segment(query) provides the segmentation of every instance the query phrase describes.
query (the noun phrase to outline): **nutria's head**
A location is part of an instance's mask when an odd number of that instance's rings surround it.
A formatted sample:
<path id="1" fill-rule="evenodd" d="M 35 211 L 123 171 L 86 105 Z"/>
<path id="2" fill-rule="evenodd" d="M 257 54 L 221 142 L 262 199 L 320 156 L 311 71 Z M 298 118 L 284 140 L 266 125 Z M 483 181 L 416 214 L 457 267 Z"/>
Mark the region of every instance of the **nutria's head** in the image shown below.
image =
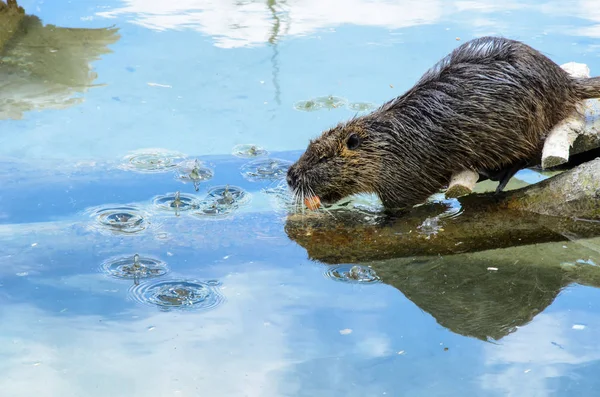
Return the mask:
<path id="1" fill-rule="evenodd" d="M 317 196 L 326 204 L 335 202 L 349 195 L 360 193 L 380 193 L 380 183 L 382 176 L 382 167 L 385 160 L 385 150 L 388 145 L 381 133 L 372 128 L 372 124 L 363 118 L 356 118 L 346 123 L 337 126 L 322 133 L 320 137 L 311 141 L 306 150 L 297 161 L 289 169 L 287 175 L 287 182 L 297 200 L 304 197 Z"/>

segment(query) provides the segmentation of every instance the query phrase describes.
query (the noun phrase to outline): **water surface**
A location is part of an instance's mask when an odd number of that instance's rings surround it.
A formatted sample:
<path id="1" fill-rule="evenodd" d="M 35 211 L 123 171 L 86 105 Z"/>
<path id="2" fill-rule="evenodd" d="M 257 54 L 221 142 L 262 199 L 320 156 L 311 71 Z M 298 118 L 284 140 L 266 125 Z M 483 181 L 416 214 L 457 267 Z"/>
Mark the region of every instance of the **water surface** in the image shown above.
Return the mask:
<path id="1" fill-rule="evenodd" d="M 161 2 L 155 0 L 59 1 L 22 0 L 28 32 L 3 43 L 0 67 L 0 241 L 0 388 L 6 396 L 551 396 L 596 396 L 599 366 L 600 292 L 597 288 L 600 239 L 563 240 L 450 256 L 424 256 L 371 261 L 350 275 L 353 263 L 326 264 L 307 255 L 306 249 L 286 233 L 286 209 L 277 196 L 282 167 L 297 158 L 309 140 L 324 129 L 403 93 L 433 63 L 466 39 L 492 34 L 525 40 L 559 63 L 582 62 L 599 75 L 600 13 L 595 1 L 419 1 L 205 1 Z M 115 277 L 105 263 L 130 258 L 135 277 Z M 541 180 L 540 174 L 524 170 L 510 183 L 512 188 Z M 164 266 L 157 277 L 145 277 L 156 262 Z M 256 158 L 238 151 L 258 144 Z M 277 167 L 262 168 L 270 159 L 277 159 Z M 171 206 L 178 191 L 182 205 Z M 189 177 L 197 163 L 198 179 Z M 229 185 L 233 196 L 222 196 Z"/>

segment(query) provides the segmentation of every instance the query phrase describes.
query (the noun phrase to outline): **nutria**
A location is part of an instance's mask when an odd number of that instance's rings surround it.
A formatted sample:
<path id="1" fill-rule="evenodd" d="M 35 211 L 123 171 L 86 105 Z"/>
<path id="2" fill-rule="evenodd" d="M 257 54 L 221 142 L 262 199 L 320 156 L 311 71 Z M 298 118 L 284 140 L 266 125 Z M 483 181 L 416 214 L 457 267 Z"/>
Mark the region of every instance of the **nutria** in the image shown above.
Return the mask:
<path id="1" fill-rule="evenodd" d="M 297 199 L 317 196 L 323 203 L 332 203 L 352 194 L 373 193 L 378 195 L 386 209 L 402 209 L 421 203 L 445 186 L 454 172 L 473 170 L 491 179 L 500 180 L 499 190 L 519 170 L 540 156 L 545 137 L 557 123 L 576 111 L 576 104 L 585 99 L 600 97 L 600 78 L 574 78 L 546 56 L 522 42 L 496 37 L 482 37 L 462 44 L 425 73 L 411 89 L 369 114 L 353 118 L 326 131 L 318 138 L 310 142 L 307 149 L 288 171 L 287 182 Z"/>

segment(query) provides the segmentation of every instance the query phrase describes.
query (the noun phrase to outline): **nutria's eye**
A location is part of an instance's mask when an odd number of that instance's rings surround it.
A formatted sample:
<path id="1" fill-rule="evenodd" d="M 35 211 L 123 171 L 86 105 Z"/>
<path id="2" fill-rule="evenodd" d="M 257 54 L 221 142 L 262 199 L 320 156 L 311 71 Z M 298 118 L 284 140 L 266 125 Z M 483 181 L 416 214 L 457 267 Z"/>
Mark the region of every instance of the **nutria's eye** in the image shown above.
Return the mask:
<path id="1" fill-rule="evenodd" d="M 322 156 L 322 158 L 321 156 L 317 162 L 318 163 L 323 163 L 327 161 L 327 157 L 326 156 Z"/>
<path id="2" fill-rule="evenodd" d="M 350 150 L 354 150 L 358 148 L 360 146 L 361 142 L 361 138 L 356 134 L 351 134 L 348 138 L 347 142 L 346 143 L 348 149 Z"/>

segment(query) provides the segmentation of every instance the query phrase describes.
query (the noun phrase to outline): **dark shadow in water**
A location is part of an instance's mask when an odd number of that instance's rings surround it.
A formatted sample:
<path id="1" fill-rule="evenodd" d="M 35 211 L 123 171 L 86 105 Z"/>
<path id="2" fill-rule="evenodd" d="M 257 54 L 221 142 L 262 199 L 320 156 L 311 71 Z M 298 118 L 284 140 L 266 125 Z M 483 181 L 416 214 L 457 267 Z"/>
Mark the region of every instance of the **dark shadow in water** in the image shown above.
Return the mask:
<path id="1" fill-rule="evenodd" d="M 458 255 L 443 257 L 419 259 L 400 259 L 370 264 L 384 283 L 391 285 L 399 290 L 416 305 L 433 316 L 439 324 L 455 333 L 484 340 L 499 340 L 530 322 L 534 317 L 548 307 L 566 286 L 576 283 L 600 288 L 600 267 L 572 262 L 561 264 L 560 258 L 553 254 L 549 244 L 543 249 L 539 247 L 533 248 L 528 256 L 513 252 L 500 253 L 491 251 L 474 255 Z M 560 246 L 555 249 L 566 250 Z"/>
<path id="2" fill-rule="evenodd" d="M 600 266 L 576 262 L 596 257 L 600 251 L 600 222 L 594 221 L 585 222 L 562 218 L 505 210 L 494 210 L 492 205 L 477 209 L 472 205 L 463 207 L 463 213 L 449 219 L 440 218 L 439 223 L 423 221 L 447 210 L 443 204 L 430 204 L 415 209 L 403 217 L 395 219 L 383 217 L 370 223 L 365 221 L 365 214 L 357 211 L 340 211 L 333 216 L 289 216 L 285 228 L 289 238 L 305 248 L 310 258 L 328 264 L 341 264 L 356 263 L 370 265 L 382 282 L 393 286 L 423 310 L 429 313 L 443 326 L 456 333 L 484 340 L 498 340 L 526 324 L 551 304 L 563 288 L 574 283 L 600 288 Z"/>
<path id="3" fill-rule="evenodd" d="M 43 25 L 38 17 L 26 14 L 22 7 L 18 6 L 15 0 L 10 0 L 6 3 L 0 0 L 0 119 L 20 119 L 26 111 L 49 109 L 64 109 L 82 102 L 83 98 L 79 94 L 85 93 L 97 77 L 90 64 L 104 54 L 111 53 L 107 46 L 114 43 L 121 37 L 117 34 L 118 28 L 85 29 L 64 28 L 51 25 Z"/>

